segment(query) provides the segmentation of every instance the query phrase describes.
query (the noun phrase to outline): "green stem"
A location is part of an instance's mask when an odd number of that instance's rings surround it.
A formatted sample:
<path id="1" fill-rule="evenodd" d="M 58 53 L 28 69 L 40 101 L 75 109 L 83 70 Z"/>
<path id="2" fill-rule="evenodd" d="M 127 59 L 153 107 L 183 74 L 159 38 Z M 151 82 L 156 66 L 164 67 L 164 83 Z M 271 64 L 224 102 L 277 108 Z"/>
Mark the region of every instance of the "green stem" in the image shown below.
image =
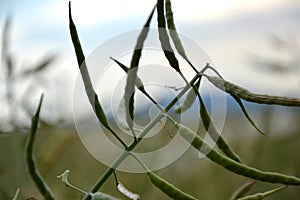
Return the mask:
<path id="1" fill-rule="evenodd" d="M 100 188 L 105 182 L 113 173 L 115 170 L 126 157 L 131 154 L 130 152 L 140 143 L 143 138 L 156 124 L 164 115 L 164 113 L 169 111 L 178 100 L 179 98 L 183 96 L 199 77 L 198 73 L 189 83 L 189 84 L 184 87 L 181 91 L 166 107 L 163 112 L 162 112 L 155 117 L 145 128 L 138 136 L 136 140 L 135 140 L 129 145 L 127 149 L 122 152 L 115 160 L 109 168 L 105 171 L 92 188 L 90 192 L 91 193 L 93 193 L 99 190 Z M 87 200 L 87 197 L 85 197 L 84 200 Z"/>

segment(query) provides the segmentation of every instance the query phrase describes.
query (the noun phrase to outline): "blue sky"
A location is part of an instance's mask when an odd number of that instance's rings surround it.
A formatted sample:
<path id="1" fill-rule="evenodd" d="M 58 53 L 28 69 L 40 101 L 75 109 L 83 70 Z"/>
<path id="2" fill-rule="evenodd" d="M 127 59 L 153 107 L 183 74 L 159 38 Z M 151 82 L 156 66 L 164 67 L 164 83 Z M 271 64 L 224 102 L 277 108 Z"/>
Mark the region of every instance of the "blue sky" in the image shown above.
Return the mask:
<path id="1" fill-rule="evenodd" d="M 270 44 L 270 38 L 275 35 L 288 40 L 294 37 L 293 43 L 299 44 L 293 52 L 300 51 L 300 3 L 296 0 L 225 0 L 221 1 L 213 0 L 209 1 L 189 0 L 173 0 L 172 4 L 177 27 L 179 32 L 197 42 L 206 52 L 225 78 L 248 88 L 256 92 L 289 95 L 300 97 L 299 91 L 300 87 L 299 72 L 283 74 L 270 73 L 253 66 L 250 61 L 251 54 L 273 59 L 290 59 L 290 53 L 285 50 L 275 51 Z M 6 14 L 12 11 L 13 23 L 11 39 L 12 45 L 11 49 L 19 59 L 19 63 L 25 63 L 30 64 L 42 56 L 50 52 L 55 52 L 59 53 L 59 58 L 51 70 L 41 76 L 59 86 L 60 90 L 48 88 L 44 91 L 48 94 L 48 109 L 50 110 L 54 107 L 58 110 L 62 108 L 72 112 L 71 106 L 74 83 L 78 74 L 75 56 L 73 51 L 68 28 L 67 8 L 68 1 L 56 0 L 35 1 L 31 0 L 23 1 L 1 1 L 1 23 L 3 23 Z M 143 25 L 156 0 L 141 1 L 137 0 L 113 0 L 109 1 L 83 0 L 73 0 L 72 5 L 73 15 L 86 55 L 90 54 L 97 46 L 114 36 L 124 32 L 139 28 Z M 155 19 L 151 26 L 156 27 Z M 60 102 L 53 105 L 54 100 Z"/>

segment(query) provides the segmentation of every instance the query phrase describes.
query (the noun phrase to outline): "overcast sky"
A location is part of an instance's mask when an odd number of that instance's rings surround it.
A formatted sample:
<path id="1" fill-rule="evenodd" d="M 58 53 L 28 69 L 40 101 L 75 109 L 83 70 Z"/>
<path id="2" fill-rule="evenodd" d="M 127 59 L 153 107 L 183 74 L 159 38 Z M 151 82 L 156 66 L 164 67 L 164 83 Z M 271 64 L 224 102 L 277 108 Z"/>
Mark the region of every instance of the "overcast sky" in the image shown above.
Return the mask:
<path id="1" fill-rule="evenodd" d="M 297 0 L 214 0 L 207 1 L 193 0 L 173 0 L 172 4 L 178 31 L 198 43 L 206 52 L 225 78 L 258 92 L 293 95 L 299 97 L 300 84 L 299 71 L 282 75 L 270 73 L 253 66 L 250 59 L 252 55 L 257 55 L 272 59 L 277 59 L 281 57 L 290 58 L 287 51 L 275 52 L 270 42 L 270 38 L 275 35 L 279 36 L 285 39 L 291 39 L 296 45 L 295 49 L 299 52 L 300 34 L 300 5 Z M 67 14 L 68 10 L 68 1 L 52 0 L 36 1 L 32 0 L 20 1 L 5 1 L 1 0 L 1 22 L 2 26 L 6 14 L 11 13 L 13 19 L 11 40 L 12 44 L 11 51 L 15 53 L 19 63 L 31 63 L 49 52 L 59 52 L 59 58 L 52 70 L 48 70 L 42 77 L 57 85 L 55 89 L 47 89 L 46 94 L 49 100 L 49 109 L 54 107 L 68 110 L 72 112 L 71 103 L 74 83 L 78 73 L 76 65 L 76 60 L 69 35 Z M 112 0 L 108 1 L 94 0 L 73 0 L 72 5 L 73 18 L 77 26 L 86 55 L 90 54 L 99 45 L 116 35 L 142 27 L 149 13 L 155 4 L 156 0 Z M 54 100 L 61 103 L 52 106 Z M 156 26 L 155 20 L 153 20 L 152 27 Z"/>

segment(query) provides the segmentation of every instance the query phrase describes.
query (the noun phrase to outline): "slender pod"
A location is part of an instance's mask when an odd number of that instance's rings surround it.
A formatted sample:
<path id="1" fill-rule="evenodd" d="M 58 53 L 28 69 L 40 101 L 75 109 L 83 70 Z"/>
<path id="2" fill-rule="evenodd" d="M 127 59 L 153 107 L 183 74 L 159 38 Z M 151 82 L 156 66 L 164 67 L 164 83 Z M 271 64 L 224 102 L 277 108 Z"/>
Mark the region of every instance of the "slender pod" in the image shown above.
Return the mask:
<path id="1" fill-rule="evenodd" d="M 141 57 L 144 44 L 145 41 L 147 37 L 149 32 L 149 28 L 156 6 L 157 5 L 155 5 L 150 14 L 139 35 L 135 46 L 133 55 L 131 60 L 130 67 L 131 69 L 139 66 L 139 62 Z"/>
<path id="2" fill-rule="evenodd" d="M 162 48 L 164 52 L 165 56 L 168 60 L 172 68 L 176 70 L 177 72 L 181 72 L 180 70 L 178 61 L 176 57 L 170 44 L 169 38 L 168 34 L 166 30 L 166 26 L 164 12 L 164 0 L 158 0 L 157 3 L 157 15 L 159 38 L 161 45 Z"/>
<path id="3" fill-rule="evenodd" d="M 288 186 L 281 186 L 281 187 L 268 191 L 263 193 L 259 193 L 247 196 L 240 198 L 237 199 L 239 200 L 261 200 L 269 196 L 274 193 L 279 191 L 287 187 Z"/>
<path id="4" fill-rule="evenodd" d="M 149 31 L 149 27 L 155 8 L 154 6 L 143 28 L 138 37 L 137 42 L 135 46 L 133 55 L 131 61 L 130 68 L 127 74 L 128 74 L 125 89 L 124 100 L 125 98 L 126 116 L 126 120 L 129 127 L 136 141 L 136 137 L 133 129 L 134 109 L 134 104 L 135 86 L 137 77 L 137 73 L 140 59 L 141 58 L 143 46 L 146 39 Z"/>
<path id="5" fill-rule="evenodd" d="M 167 116 L 173 123 L 182 137 L 193 146 L 197 150 L 201 151 L 201 153 L 205 153 L 208 158 L 217 164 L 234 173 L 247 177 L 265 182 L 275 183 L 279 183 L 287 185 L 300 185 L 300 180 L 298 177 L 286 175 L 274 172 L 264 172 L 231 159 L 223 155 L 214 149 L 208 144 L 199 136 L 197 135 L 191 130 L 187 127 L 174 121 L 171 117 Z"/>
<path id="6" fill-rule="evenodd" d="M 40 101 L 37 108 L 35 115 L 32 118 L 31 126 L 28 138 L 27 139 L 25 147 L 25 159 L 26 161 L 27 169 L 34 183 L 41 194 L 46 200 L 54 200 L 54 196 L 51 191 L 50 189 L 40 174 L 37 168 L 37 166 L 33 153 L 33 147 L 35 139 L 35 137 L 38 125 L 40 111 L 43 99 L 43 95 L 41 95 Z"/>
<path id="7" fill-rule="evenodd" d="M 245 116 L 250 123 L 257 131 L 263 135 L 265 135 L 265 134 L 262 130 L 261 131 L 252 119 L 248 113 L 244 105 L 243 106 L 243 102 L 239 99 L 241 98 L 236 97 L 235 95 L 231 95 L 238 104 L 240 107 Z"/>
<path id="8" fill-rule="evenodd" d="M 177 32 L 176 27 L 174 21 L 173 13 L 172 9 L 171 2 L 170 0 L 166 0 L 165 3 L 166 16 L 167 24 L 169 32 L 169 33 L 177 51 L 184 59 L 187 59 L 187 57 L 183 46 L 179 36 Z"/>
<path id="9" fill-rule="evenodd" d="M 90 104 L 92 107 L 97 117 L 97 118 L 102 125 L 109 130 L 124 147 L 127 148 L 127 146 L 122 140 L 115 132 L 110 126 L 107 120 L 106 116 L 98 98 L 98 96 L 94 90 L 91 81 L 85 61 L 85 57 L 83 52 L 77 32 L 76 27 L 72 19 L 71 8 L 71 2 L 69 2 L 69 27 L 72 41 L 75 51 L 79 68 L 80 68 L 80 72 L 84 83 L 85 88 Z"/>
<path id="10" fill-rule="evenodd" d="M 184 100 L 181 105 L 174 108 L 175 113 L 181 113 L 189 109 L 194 103 L 197 97 L 197 92 L 195 90 L 199 91 L 198 90 L 200 85 L 200 79 L 197 79 L 199 80 L 195 83 L 194 87 L 189 90 Z"/>
<path id="11" fill-rule="evenodd" d="M 126 113 L 125 100 L 123 97 L 119 105 L 118 111 L 118 115 L 117 119 L 119 123 L 120 126 L 124 129 L 129 131 L 130 129 L 130 128 L 126 120 Z M 137 75 L 136 79 L 135 86 L 149 99 L 161 110 L 163 110 L 163 109 L 149 94 L 145 89 L 145 88 L 140 78 Z M 128 74 L 129 68 L 125 65 L 117 60 L 111 57 L 110 58 L 115 62 L 116 62 L 121 69 Z"/>
<path id="12" fill-rule="evenodd" d="M 171 2 L 170 0 L 166 0 L 165 4 L 166 16 L 168 31 L 174 44 L 177 51 L 189 64 L 197 74 L 198 71 L 197 70 L 190 61 L 186 55 L 185 51 L 175 26 L 174 19 Z"/>
<path id="13" fill-rule="evenodd" d="M 261 131 L 252 119 L 248 113 L 243 103 L 240 98 L 239 98 L 235 95 L 234 94 L 230 94 L 238 104 L 240 107 L 243 113 L 252 126 L 260 133 L 263 135 L 265 135 L 265 134 L 262 130 Z M 222 76 L 213 68 L 211 67 L 212 70 L 217 74 L 220 79 L 224 80 Z M 224 91 L 224 86 L 222 87 L 223 89 Z M 206 76 L 208 75 L 203 75 Z"/>
<path id="14" fill-rule="evenodd" d="M 255 180 L 253 181 L 254 180 L 250 181 L 249 181 L 244 184 L 237 189 L 232 195 L 230 199 L 231 200 L 237 200 L 239 198 L 244 196 L 252 187 L 256 182 Z"/>
<path id="15" fill-rule="evenodd" d="M 207 110 L 204 102 L 201 96 L 199 94 L 200 106 L 200 115 L 204 126 L 206 130 L 210 136 L 216 143 L 218 147 L 225 155 L 234 160 L 238 162 L 242 163 L 242 162 L 238 155 L 234 152 L 230 146 L 220 133 L 218 132 L 216 127 Z"/>
<path id="16" fill-rule="evenodd" d="M 244 106 L 242 101 L 236 96 L 232 94 L 230 94 L 238 104 L 240 107 L 243 113 L 252 126 L 260 133 L 264 135 L 266 134 L 258 128 L 258 127 L 252 119 L 248 113 L 245 107 Z M 220 79 L 224 79 L 223 78 L 215 69 L 211 67 L 212 70 L 217 74 Z M 205 76 L 208 76 L 204 74 L 202 74 Z"/>
<path id="17" fill-rule="evenodd" d="M 157 3 L 157 16 L 158 26 L 159 38 L 163 52 L 169 63 L 174 70 L 176 70 L 186 83 L 188 83 L 188 82 L 182 73 L 179 67 L 179 63 L 175 55 L 170 43 L 169 36 L 166 29 L 165 15 L 164 12 L 164 0 L 158 0 Z"/>
<path id="18" fill-rule="evenodd" d="M 295 106 L 300 107 L 300 99 L 295 98 L 291 98 L 278 96 L 274 96 L 257 94 L 251 92 L 246 89 L 243 88 L 225 80 L 218 77 L 216 77 L 205 75 L 206 78 L 213 84 L 218 88 L 224 91 L 241 99 L 243 99 L 247 101 L 262 104 L 267 104 L 272 105 L 272 104 L 276 105 L 289 106 Z"/>
<path id="19" fill-rule="evenodd" d="M 171 184 L 165 180 L 161 178 L 155 174 L 151 172 L 149 172 L 147 173 L 152 183 L 157 187 L 163 192 L 167 195 L 173 199 L 180 200 L 196 200 L 198 199 L 194 197 L 186 193 L 185 193 Z"/>
<path id="20" fill-rule="evenodd" d="M 196 198 L 184 192 L 179 189 L 162 178 L 150 171 L 144 163 L 135 155 L 131 153 L 130 155 L 139 162 L 142 167 L 147 171 L 148 171 L 147 174 L 149 177 L 151 182 L 163 192 L 169 196 L 170 197 L 177 200 L 196 200 Z"/>
<path id="21" fill-rule="evenodd" d="M 206 130 L 209 134 L 211 138 L 215 141 L 218 147 L 225 155 L 234 160 L 238 162 L 243 163 L 242 162 L 238 155 L 232 150 L 230 146 L 225 139 L 217 130 L 212 119 L 211 118 L 207 110 L 204 102 L 198 90 L 201 80 L 201 75 L 198 80 L 193 87 L 193 94 L 196 94 L 200 102 L 200 115 L 204 126 Z M 217 73 L 219 76 L 219 74 L 214 68 L 209 66 L 209 64 L 205 64 L 207 65 L 201 70 L 200 74 L 201 74 L 207 69 L 211 69 Z"/>
<path id="22" fill-rule="evenodd" d="M 117 120 L 119 126 L 123 129 L 127 131 L 130 131 L 130 129 L 126 120 L 126 112 L 125 101 L 123 97 L 120 102 L 118 107 Z"/>
<path id="23" fill-rule="evenodd" d="M 141 92 L 147 96 L 150 96 L 146 91 L 144 86 L 140 78 L 137 75 L 136 80 L 135 86 L 141 91 Z M 125 65 L 119 61 L 111 57 L 110 57 L 113 61 L 117 63 L 120 68 L 123 69 L 124 73 L 125 71 L 127 75 L 130 69 Z"/>
<path id="24" fill-rule="evenodd" d="M 130 153 L 143 139 L 146 134 L 158 123 L 163 116 L 163 113 L 161 113 L 153 119 L 143 130 L 139 135 L 139 136 L 136 141 L 132 141 L 132 142 L 125 151 L 122 152 L 115 160 L 111 165 L 103 174 L 97 181 L 94 185 L 90 190 L 90 192 L 94 192 L 98 191 L 105 182 L 111 175 L 114 171 Z M 193 77 L 193 78 L 189 83 L 189 84 L 184 87 L 171 101 L 165 108 L 165 112 L 168 112 L 175 104 L 178 100 L 180 98 L 187 92 L 191 85 L 193 85 L 197 80 L 199 76 L 198 77 L 198 74 Z M 84 200 L 88 199 L 84 198 Z"/>
<path id="25" fill-rule="evenodd" d="M 160 110 L 163 110 L 160 105 L 156 102 L 146 90 L 141 79 L 137 76 L 136 78 L 136 82 L 135 84 L 138 89 L 148 98 L 156 105 L 157 105 Z M 117 63 L 119 67 L 120 66 L 123 70 L 124 72 L 128 73 L 129 69 L 127 66 L 115 59 L 111 57 L 110 57 L 113 61 Z"/>
<path id="26" fill-rule="evenodd" d="M 197 97 L 195 96 L 188 96 L 191 93 L 197 96 L 200 102 L 200 115 L 204 126 L 206 130 L 209 134 L 211 138 L 215 141 L 218 147 L 225 155 L 234 160 L 238 162 L 243 163 L 242 162 L 238 155 L 232 150 L 230 146 L 224 138 L 217 130 L 215 126 L 213 121 L 208 113 L 204 102 L 198 90 L 201 80 L 201 76 L 189 92 L 186 98 L 187 102 L 182 104 L 180 107 L 176 108 L 175 107 L 175 112 L 180 112 L 179 109 L 180 108 L 188 109 L 188 107 L 192 105 L 193 101 L 190 99 L 195 98 Z M 211 67 L 207 64 L 201 71 L 200 73 L 204 72 L 205 70 L 209 68 L 213 70 L 218 74 L 219 74 L 215 69 Z"/>
<path id="27" fill-rule="evenodd" d="M 242 163 L 242 162 L 238 155 L 232 150 L 230 146 L 220 133 L 217 130 L 212 119 L 207 111 L 205 104 L 198 90 L 199 86 L 198 85 L 198 81 L 200 85 L 201 77 L 203 73 L 206 69 L 211 69 L 214 71 L 221 77 L 217 71 L 207 63 L 205 67 L 202 69 L 200 73 L 197 74 L 201 74 L 197 82 L 193 87 L 194 94 L 196 94 L 200 102 L 200 115 L 204 126 L 206 130 L 209 134 L 211 138 L 215 141 L 219 149 L 227 156 L 232 159 L 237 161 L 238 162 Z"/>
<path id="28" fill-rule="evenodd" d="M 77 30 L 72 18 L 71 7 L 71 1 L 69 1 L 69 28 L 72 41 L 75 51 L 77 59 L 78 65 L 80 68 L 85 60 L 85 56 L 82 49 L 80 41 L 78 35 Z"/>

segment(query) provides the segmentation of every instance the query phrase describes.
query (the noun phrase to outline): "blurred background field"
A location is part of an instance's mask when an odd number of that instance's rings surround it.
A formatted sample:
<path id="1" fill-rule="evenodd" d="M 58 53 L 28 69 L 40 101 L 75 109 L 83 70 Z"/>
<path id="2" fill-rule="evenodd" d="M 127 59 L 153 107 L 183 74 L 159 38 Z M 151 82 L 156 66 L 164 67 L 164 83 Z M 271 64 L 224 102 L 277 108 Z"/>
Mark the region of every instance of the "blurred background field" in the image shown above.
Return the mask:
<path id="1" fill-rule="evenodd" d="M 0 199 L 12 199 L 16 189 L 20 188 L 20 199 L 34 198 L 42 199 L 26 171 L 24 159 L 24 148 L 31 117 L 37 105 L 40 93 L 45 93 L 45 101 L 42 108 L 41 119 L 34 150 L 39 169 L 41 173 L 58 199 L 80 199 L 80 194 L 64 186 L 56 176 L 69 168 L 71 182 L 87 192 L 107 167 L 91 156 L 80 140 L 74 124 L 72 103 L 74 83 L 78 74 L 75 56 L 68 33 L 67 1 L 46 1 L 42 3 L 33 1 L 17 3 L 1 1 L 1 28 L 0 111 Z M 201 4 L 191 0 L 185 4 L 191 7 L 185 7 L 178 1 L 173 1 L 175 17 L 178 22 L 179 31 L 201 44 L 225 78 L 258 93 L 284 95 L 300 98 L 300 69 L 299 65 L 300 45 L 299 30 L 300 8 L 298 1 L 254 1 L 245 3 L 246 7 L 229 0 L 224 4 L 213 1 L 217 6 Z M 266 171 L 273 171 L 300 176 L 300 109 L 275 106 L 264 106 L 248 103 L 246 107 L 254 120 L 268 135 L 262 136 L 249 124 L 236 104 L 228 96 L 227 101 L 226 121 L 222 133 L 245 163 Z M 167 167 L 158 171 L 159 175 L 178 187 L 200 199 L 229 199 L 230 195 L 241 185 L 249 180 L 225 170 L 206 159 L 199 159 L 197 153 L 191 147 L 181 158 Z M 85 6 L 79 1 L 74 2 L 74 20 L 78 22 L 80 36 L 87 55 L 102 42 L 119 33 L 141 27 L 145 20 L 155 1 L 144 3 L 134 2 L 140 9 L 127 16 L 126 10 L 113 17 L 109 12 L 106 18 L 96 13 L 94 17 L 87 13 L 97 12 L 91 8 L 100 5 L 94 1 L 89 1 Z M 146 175 L 118 172 L 118 178 L 126 187 L 139 194 L 142 199 L 169 199 L 166 195 L 153 186 Z M 268 199 L 300 199 L 300 187 L 290 187 L 273 195 Z M 114 196 L 125 199 L 116 189 L 112 176 L 101 190 Z M 249 193 L 263 192 L 278 186 L 258 182 Z M 164 144 L 171 140 L 163 130 L 159 143 Z M 192 7 L 205 7 L 209 10 L 203 13 L 196 11 L 186 11 Z M 100 9 L 113 10 L 115 5 L 102 3 Z M 85 123 L 91 118 L 83 113 L 81 122 Z M 149 148 L 158 142 L 152 139 L 145 147 Z M 91 122 L 91 127 L 85 131 L 95 131 Z M 140 113 L 141 118 L 149 113 Z"/>
<path id="2" fill-rule="evenodd" d="M 74 127 L 53 127 L 41 125 L 37 137 L 35 148 L 36 159 L 40 170 L 43 175 L 58 199 L 80 199 L 80 194 L 66 187 L 55 177 L 67 169 L 71 170 L 70 178 L 71 182 L 83 189 L 88 190 L 107 167 L 102 164 L 90 155 L 80 141 Z M 271 120 L 272 116 L 262 116 L 263 126 L 264 130 L 271 129 L 270 134 L 266 136 L 262 136 L 257 133 L 239 113 L 227 118 L 223 133 L 234 149 L 247 164 L 251 165 L 263 170 L 280 172 L 299 176 L 300 163 L 300 159 L 298 154 L 300 142 L 299 132 L 300 128 L 296 121 L 299 117 L 299 109 L 291 119 L 289 126 L 295 126 L 290 131 L 274 130 L 272 126 L 266 127 L 268 123 L 272 124 Z M 241 185 L 249 179 L 239 176 L 227 171 L 213 163 L 207 159 L 199 159 L 197 152 L 190 148 L 181 158 L 164 169 L 157 171 L 158 174 L 183 190 L 201 199 L 228 199 L 233 192 Z M 38 199 L 42 198 L 34 186 L 30 178 L 26 172 L 24 160 L 24 146 L 26 135 L 25 133 L 14 133 L 10 136 L 1 137 L 1 176 L 0 180 L 1 190 L 1 199 L 11 199 L 17 187 L 21 189 L 20 195 L 20 199 L 24 199 L 32 196 Z M 118 172 L 118 179 L 133 191 L 141 195 L 142 199 L 169 199 L 167 196 L 153 186 L 145 174 L 135 174 Z M 290 187 L 270 197 L 270 199 L 298 199 L 300 192 L 299 188 L 295 187 Z M 116 189 L 113 177 L 111 177 L 101 190 L 102 191 L 124 199 L 120 193 Z M 251 193 L 268 190 L 276 186 L 259 182 L 252 188 Z M 271 108 L 265 111 L 265 115 L 270 115 Z M 280 112 L 276 114 L 280 117 Z"/>

